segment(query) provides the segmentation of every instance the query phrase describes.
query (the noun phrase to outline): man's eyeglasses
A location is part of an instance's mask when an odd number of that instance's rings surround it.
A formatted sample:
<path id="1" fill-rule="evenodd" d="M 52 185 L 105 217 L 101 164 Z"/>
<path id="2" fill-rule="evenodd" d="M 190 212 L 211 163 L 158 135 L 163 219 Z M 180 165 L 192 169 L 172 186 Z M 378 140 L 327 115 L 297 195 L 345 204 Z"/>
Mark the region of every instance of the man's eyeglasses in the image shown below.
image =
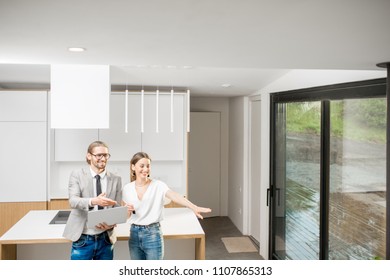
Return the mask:
<path id="1" fill-rule="evenodd" d="M 95 156 L 97 160 L 98 159 L 99 160 L 103 158 L 103 157 L 107 160 L 109 159 L 111 155 L 109 154 L 92 154 L 91 152 L 91 155 Z"/>

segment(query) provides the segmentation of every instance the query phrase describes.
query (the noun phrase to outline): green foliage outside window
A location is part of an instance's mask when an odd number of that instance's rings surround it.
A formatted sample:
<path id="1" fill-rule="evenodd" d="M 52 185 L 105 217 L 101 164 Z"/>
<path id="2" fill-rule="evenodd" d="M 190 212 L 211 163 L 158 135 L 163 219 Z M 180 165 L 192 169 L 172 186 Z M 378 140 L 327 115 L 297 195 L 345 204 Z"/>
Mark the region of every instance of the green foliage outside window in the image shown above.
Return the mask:
<path id="1" fill-rule="evenodd" d="M 382 98 L 376 98 L 372 99 L 353 99 L 347 100 L 331 101 L 331 137 L 340 137 L 352 140 L 379 143 L 385 143 L 386 139 L 386 99 Z M 321 102 L 302 102 L 300 103 L 292 103 L 287 105 L 287 119 L 289 120 L 287 124 L 287 131 L 295 133 L 301 133 L 319 135 L 321 130 L 318 120 L 321 114 Z"/>

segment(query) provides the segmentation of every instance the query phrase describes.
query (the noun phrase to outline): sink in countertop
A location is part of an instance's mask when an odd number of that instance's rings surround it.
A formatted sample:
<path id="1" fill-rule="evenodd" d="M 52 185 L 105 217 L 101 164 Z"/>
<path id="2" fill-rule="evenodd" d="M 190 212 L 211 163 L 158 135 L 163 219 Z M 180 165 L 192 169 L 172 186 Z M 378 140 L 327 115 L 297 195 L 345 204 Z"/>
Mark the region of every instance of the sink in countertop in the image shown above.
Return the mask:
<path id="1" fill-rule="evenodd" d="M 49 224 L 66 224 L 67 221 L 69 217 L 71 211 L 69 210 L 60 210 L 50 222 Z"/>

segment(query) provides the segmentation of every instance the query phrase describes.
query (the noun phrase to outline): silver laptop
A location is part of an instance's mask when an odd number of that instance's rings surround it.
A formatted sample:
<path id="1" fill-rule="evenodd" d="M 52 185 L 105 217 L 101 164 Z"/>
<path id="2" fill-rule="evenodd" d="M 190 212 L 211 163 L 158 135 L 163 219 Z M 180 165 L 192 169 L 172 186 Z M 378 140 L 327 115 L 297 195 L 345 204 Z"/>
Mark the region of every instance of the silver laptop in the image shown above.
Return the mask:
<path id="1" fill-rule="evenodd" d="M 95 228 L 95 226 L 99 224 L 104 222 L 108 225 L 112 225 L 116 224 L 125 223 L 127 220 L 127 207 L 123 206 L 119 207 L 109 208 L 106 209 L 89 211 L 88 214 L 87 227 L 90 228 Z"/>

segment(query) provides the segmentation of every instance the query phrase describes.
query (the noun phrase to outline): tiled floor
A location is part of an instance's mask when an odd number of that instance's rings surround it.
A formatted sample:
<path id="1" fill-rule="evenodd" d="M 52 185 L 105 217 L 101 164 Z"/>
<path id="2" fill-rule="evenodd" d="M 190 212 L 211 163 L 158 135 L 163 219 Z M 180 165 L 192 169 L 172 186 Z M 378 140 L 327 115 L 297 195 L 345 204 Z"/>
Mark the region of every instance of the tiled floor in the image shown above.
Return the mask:
<path id="1" fill-rule="evenodd" d="M 206 236 L 206 260 L 237 260 L 241 259 L 248 260 L 263 260 L 264 258 L 260 256 L 258 252 L 242 253 L 229 253 L 226 249 L 221 239 L 223 237 L 234 237 L 243 236 L 241 233 L 234 225 L 228 217 L 212 217 L 210 218 L 206 218 L 200 221 Z"/>

